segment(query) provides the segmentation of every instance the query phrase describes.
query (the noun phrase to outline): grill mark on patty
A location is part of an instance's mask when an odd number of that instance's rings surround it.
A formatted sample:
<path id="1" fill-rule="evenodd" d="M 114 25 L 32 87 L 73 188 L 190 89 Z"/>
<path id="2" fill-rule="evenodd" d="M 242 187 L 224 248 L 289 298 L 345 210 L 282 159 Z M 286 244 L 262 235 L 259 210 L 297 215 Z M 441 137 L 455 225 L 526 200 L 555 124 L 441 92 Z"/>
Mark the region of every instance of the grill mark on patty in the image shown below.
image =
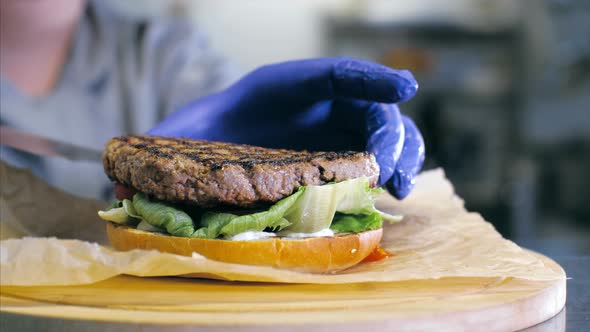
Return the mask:
<path id="1" fill-rule="evenodd" d="M 131 144 L 132 147 L 141 150 L 145 151 L 157 157 L 167 159 L 172 159 L 173 155 L 163 149 L 164 146 L 160 147 L 156 146 L 150 146 L 144 143 L 140 143 L 138 144 Z"/>
<path id="2" fill-rule="evenodd" d="M 153 146 L 149 147 L 146 147 L 145 150 L 146 151 L 149 153 L 151 153 L 158 157 L 168 159 L 172 159 L 173 157 L 172 155 L 167 152 L 163 151 L 161 150 L 163 149 Z"/>
<path id="3" fill-rule="evenodd" d="M 163 200 L 184 202 L 204 207 L 231 206 L 248 207 L 275 202 L 287 196 L 303 185 L 319 185 L 329 182 L 338 182 L 362 176 L 371 178 L 371 185 L 375 185 L 379 172 L 378 166 L 373 156 L 367 152 L 344 151 L 340 152 L 315 152 L 274 149 L 220 142 L 147 136 L 123 136 L 112 139 L 107 145 L 103 158 L 104 170 L 110 178 L 135 187 L 141 191 Z"/>
<path id="4" fill-rule="evenodd" d="M 367 157 L 367 152 L 344 151 L 342 152 L 319 152 L 289 151 L 295 153 L 295 156 L 286 156 L 280 153 L 269 153 L 265 151 L 261 153 L 264 148 L 254 147 L 252 149 L 254 153 L 250 153 L 250 158 L 244 157 L 233 159 L 220 160 L 220 158 L 230 158 L 235 155 L 230 152 L 240 153 L 242 149 L 237 148 L 229 149 L 230 153 L 219 153 L 206 146 L 195 146 L 185 139 L 178 140 L 179 143 L 187 147 L 191 151 L 181 151 L 176 146 L 169 144 L 159 144 L 155 146 L 154 139 L 145 139 L 146 143 L 151 141 L 151 144 L 141 143 L 130 145 L 135 148 L 142 149 L 159 157 L 168 159 L 172 159 L 174 154 L 182 155 L 196 162 L 202 162 L 215 170 L 223 168 L 226 165 L 240 165 L 251 168 L 256 165 L 261 165 L 266 164 L 276 166 L 284 166 L 290 164 L 301 162 L 308 162 L 316 158 L 323 158 L 330 161 L 339 158 L 347 158 L 361 153 Z M 126 137 L 120 141 L 129 142 Z M 221 143 L 224 145 L 229 145 L 229 143 Z M 163 149 L 169 150 L 171 151 L 163 151 Z M 260 160 L 260 155 L 264 158 Z M 252 154 L 257 157 L 251 157 Z"/>

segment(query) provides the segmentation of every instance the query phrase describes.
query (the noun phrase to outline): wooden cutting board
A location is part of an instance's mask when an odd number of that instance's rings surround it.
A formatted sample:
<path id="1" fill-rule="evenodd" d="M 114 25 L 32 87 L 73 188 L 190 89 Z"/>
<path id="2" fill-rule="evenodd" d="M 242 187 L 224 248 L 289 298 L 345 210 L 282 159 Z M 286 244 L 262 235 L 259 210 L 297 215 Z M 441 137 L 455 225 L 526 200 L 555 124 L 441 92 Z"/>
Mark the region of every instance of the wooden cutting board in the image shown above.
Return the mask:
<path id="1" fill-rule="evenodd" d="M 121 276 L 91 285 L 51 287 L 0 287 L 0 305 L 2 326 L 26 329 L 41 327 L 45 330 L 78 330 L 157 331 L 164 328 L 170 331 L 205 331 L 323 331 L 333 328 L 338 331 L 441 331 L 452 330 L 475 331 L 505 331 L 522 329 L 537 324 L 554 316 L 564 307 L 566 296 L 566 279 L 554 281 L 529 281 L 510 278 L 447 278 L 436 280 L 417 280 L 398 282 L 329 285 L 252 283 L 176 278 L 144 278 Z M 547 265 L 565 274 L 559 265 L 546 257 L 542 257 Z"/>

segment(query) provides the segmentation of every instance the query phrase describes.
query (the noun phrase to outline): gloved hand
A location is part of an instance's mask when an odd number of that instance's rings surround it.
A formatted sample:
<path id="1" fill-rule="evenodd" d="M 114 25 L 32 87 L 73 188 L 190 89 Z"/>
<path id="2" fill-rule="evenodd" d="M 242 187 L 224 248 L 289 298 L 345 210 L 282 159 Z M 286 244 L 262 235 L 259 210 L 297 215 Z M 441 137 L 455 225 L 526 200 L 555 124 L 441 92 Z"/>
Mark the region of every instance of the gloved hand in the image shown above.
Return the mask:
<path id="1" fill-rule="evenodd" d="M 416 94 L 418 86 L 410 71 L 396 70 L 371 62 L 346 58 L 322 58 L 288 62 L 264 66 L 252 72 L 224 91 L 196 101 L 173 113 L 149 132 L 150 135 L 175 136 L 249 144 L 277 148 L 317 150 L 367 150 L 374 154 L 381 170 L 379 184 L 384 185 L 396 197 L 401 199 L 408 195 L 414 185 L 414 179 L 422 166 L 425 151 L 422 137 L 412 120 L 401 114 L 395 103 L 406 101 Z"/>

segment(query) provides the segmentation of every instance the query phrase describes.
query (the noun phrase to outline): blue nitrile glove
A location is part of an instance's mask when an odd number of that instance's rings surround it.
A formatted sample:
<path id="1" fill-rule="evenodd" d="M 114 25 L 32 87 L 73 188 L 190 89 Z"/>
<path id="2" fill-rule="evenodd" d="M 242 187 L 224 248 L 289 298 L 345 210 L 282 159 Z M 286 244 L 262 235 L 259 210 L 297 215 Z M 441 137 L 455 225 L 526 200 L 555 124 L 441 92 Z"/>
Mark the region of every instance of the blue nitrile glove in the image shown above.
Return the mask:
<path id="1" fill-rule="evenodd" d="M 264 66 L 252 72 L 226 90 L 196 101 L 175 112 L 150 131 L 149 135 L 175 136 L 249 144 L 277 148 L 320 150 L 367 150 L 374 154 L 381 169 L 379 184 L 384 185 L 396 197 L 400 199 L 408 195 L 414 184 L 414 178 L 421 168 L 424 158 L 424 145 L 422 137 L 412 120 L 402 115 L 395 104 L 413 98 L 418 86 L 410 71 L 396 70 L 371 62 L 347 58 L 322 58 L 288 62 Z"/>

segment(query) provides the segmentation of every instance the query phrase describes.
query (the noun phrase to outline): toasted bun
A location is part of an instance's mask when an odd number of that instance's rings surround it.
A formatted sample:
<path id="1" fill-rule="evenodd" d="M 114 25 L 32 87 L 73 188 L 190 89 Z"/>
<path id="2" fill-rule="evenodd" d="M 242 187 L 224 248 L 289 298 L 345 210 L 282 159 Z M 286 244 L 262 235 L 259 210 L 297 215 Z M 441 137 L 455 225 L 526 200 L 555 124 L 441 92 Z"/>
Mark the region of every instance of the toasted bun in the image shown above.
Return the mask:
<path id="1" fill-rule="evenodd" d="M 107 222 L 107 233 L 110 241 L 115 249 L 125 251 L 135 249 L 154 249 L 165 252 L 188 256 L 195 252 L 210 259 L 226 262 L 250 265 L 261 265 L 304 272 L 317 273 L 326 273 L 345 269 L 357 264 L 369 255 L 380 243 L 382 236 L 382 229 L 373 230 L 360 233 L 331 237 L 322 237 L 299 239 L 272 238 L 268 239 L 251 241 L 235 241 L 212 239 L 184 238 L 142 231 L 125 226 L 118 225 Z"/>

